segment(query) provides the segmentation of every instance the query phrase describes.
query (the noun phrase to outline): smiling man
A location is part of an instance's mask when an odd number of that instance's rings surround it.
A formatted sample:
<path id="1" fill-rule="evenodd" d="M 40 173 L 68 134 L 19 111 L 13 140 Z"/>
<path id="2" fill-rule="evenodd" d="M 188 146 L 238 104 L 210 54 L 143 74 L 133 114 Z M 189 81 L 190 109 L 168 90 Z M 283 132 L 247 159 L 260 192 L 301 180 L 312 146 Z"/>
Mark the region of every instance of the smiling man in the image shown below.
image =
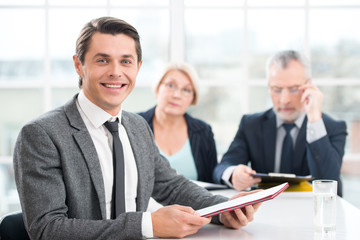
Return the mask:
<path id="1" fill-rule="evenodd" d="M 311 175 L 318 179 L 332 179 L 340 181 L 340 170 L 344 153 L 344 149 L 347 132 L 345 122 L 335 120 L 322 112 L 323 93 L 312 83 L 309 61 L 295 51 L 290 50 L 278 52 L 269 59 L 266 66 L 269 92 L 273 103 L 273 108 L 264 112 L 243 116 L 235 137 L 228 150 L 214 170 L 214 180 L 218 183 L 222 182 L 239 190 L 245 189 L 259 182 L 260 178 L 254 178 L 250 175 L 255 172 L 266 173 L 272 172 L 291 173 L 298 175 Z M 341 183 L 338 190 L 341 196 Z"/>
<path id="2" fill-rule="evenodd" d="M 63 106 L 47 113 L 25 125 L 19 134 L 14 153 L 14 165 L 16 182 L 24 215 L 24 222 L 31 239 L 98 239 L 140 239 L 148 237 L 182 237 L 195 233 L 204 225 L 211 221 L 215 223 L 238 229 L 252 220 L 258 204 L 235 210 L 213 218 L 200 217 L 195 210 L 225 201 L 225 197 L 215 196 L 178 174 L 160 154 L 154 141 L 151 129 L 142 117 L 122 110 L 122 103 L 134 88 L 137 75 L 142 64 L 142 58 L 139 36 L 135 28 L 122 20 L 110 17 L 103 17 L 89 22 L 82 30 L 76 44 L 76 53 L 73 57 L 75 69 L 79 77 L 80 92 Z M 167 206 L 153 212 L 146 212 L 150 197 Z M 242 192 L 237 197 L 247 194 Z"/>

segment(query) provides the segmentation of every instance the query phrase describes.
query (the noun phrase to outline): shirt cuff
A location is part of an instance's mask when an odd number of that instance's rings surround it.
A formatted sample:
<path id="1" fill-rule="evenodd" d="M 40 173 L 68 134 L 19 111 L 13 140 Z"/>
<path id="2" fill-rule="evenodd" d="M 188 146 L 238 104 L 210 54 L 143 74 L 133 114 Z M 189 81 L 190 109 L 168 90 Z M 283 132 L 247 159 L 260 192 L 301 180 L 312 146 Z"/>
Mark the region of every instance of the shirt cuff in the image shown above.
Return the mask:
<path id="1" fill-rule="evenodd" d="M 222 179 L 226 185 L 227 185 L 232 188 L 233 188 L 233 186 L 231 182 L 230 183 L 230 179 L 234 170 L 235 170 L 236 166 L 231 166 L 229 167 L 224 171 L 222 175 Z"/>
<path id="2" fill-rule="evenodd" d="M 146 238 L 153 238 L 153 229 L 152 225 L 151 212 L 144 212 L 142 218 L 142 235 Z"/>
<path id="3" fill-rule="evenodd" d="M 317 121 L 312 123 L 307 122 L 307 132 L 306 139 L 308 143 L 310 143 L 314 142 L 327 135 L 327 132 L 324 124 L 323 119 L 321 119 Z"/>

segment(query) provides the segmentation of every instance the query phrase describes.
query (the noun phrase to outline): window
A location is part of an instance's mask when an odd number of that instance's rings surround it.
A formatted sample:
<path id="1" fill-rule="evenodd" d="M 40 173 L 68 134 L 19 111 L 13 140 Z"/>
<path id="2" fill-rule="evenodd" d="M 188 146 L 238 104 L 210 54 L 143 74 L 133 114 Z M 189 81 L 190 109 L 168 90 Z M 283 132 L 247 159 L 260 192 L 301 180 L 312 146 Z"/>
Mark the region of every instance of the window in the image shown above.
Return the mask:
<path id="1" fill-rule="evenodd" d="M 135 0 L 131 1 L 101 0 L 0 0 L 0 26 L 3 33 L 0 39 L 0 104 L 2 111 L 0 118 L 0 215 L 18 209 L 19 205 L 14 182 L 11 158 L 18 133 L 24 124 L 44 112 L 62 105 L 78 91 L 77 84 L 78 78 L 74 70 L 72 59 L 75 49 L 75 41 L 83 25 L 91 19 L 106 15 L 122 18 L 136 27 L 141 37 L 144 61 L 137 80 L 137 86 L 123 104 L 126 109 L 134 112 L 143 111 L 154 105 L 156 101 L 151 89 L 152 83 L 164 65 L 170 61 L 185 60 L 197 69 L 201 79 L 199 106 L 190 107 L 191 114 L 208 122 L 213 128 L 219 154 L 223 154 L 229 146 L 235 135 L 242 115 L 265 110 L 271 106 L 265 76 L 265 61 L 274 51 L 291 48 L 308 54 L 312 60 L 313 80 L 325 94 L 323 110 L 335 118 L 346 120 L 349 134 L 347 140 L 345 162 L 360 163 L 360 112 L 358 108 L 360 100 L 360 34 L 356 27 L 356 23 L 360 22 L 360 5 L 357 0 L 298 0 L 294 1 L 278 0 L 222 0 Z M 343 194 L 346 198 L 346 187 Z"/>

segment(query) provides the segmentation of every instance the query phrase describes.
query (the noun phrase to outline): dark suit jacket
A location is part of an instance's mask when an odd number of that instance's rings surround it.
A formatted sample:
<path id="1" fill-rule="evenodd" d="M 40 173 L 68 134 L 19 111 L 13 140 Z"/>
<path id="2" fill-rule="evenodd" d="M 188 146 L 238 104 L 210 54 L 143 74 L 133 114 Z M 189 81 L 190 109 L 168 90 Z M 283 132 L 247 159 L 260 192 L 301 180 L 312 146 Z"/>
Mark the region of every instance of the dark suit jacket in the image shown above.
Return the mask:
<path id="1" fill-rule="evenodd" d="M 20 133 L 15 147 L 14 158 L 15 177 L 24 216 L 25 225 L 32 239 L 124 239 L 143 239 L 141 226 L 142 214 L 147 208 L 150 197 L 163 204 L 178 204 L 190 206 L 197 209 L 227 200 L 223 197 L 214 196 L 185 178 L 177 174 L 169 165 L 167 160 L 160 155 L 158 149 L 153 140 L 153 135 L 146 121 L 140 116 L 123 111 L 121 120 L 127 132 L 137 165 L 138 175 L 138 188 L 136 201 L 137 211 L 120 214 L 115 220 L 106 220 L 104 184 L 100 165 L 96 150 L 89 133 L 77 109 L 75 96 L 71 101 L 59 108 L 47 113 L 24 126 Z"/>
<path id="2" fill-rule="evenodd" d="M 220 183 L 222 174 L 227 167 L 240 164 L 246 165 L 250 162 L 253 169 L 260 173 L 268 173 L 274 171 L 275 159 L 275 149 L 277 129 L 276 128 L 276 116 L 272 109 L 263 112 L 249 115 L 244 115 L 240 123 L 239 128 L 234 139 L 229 148 L 214 171 L 214 178 L 215 182 Z M 306 132 L 307 118 L 305 118 L 297 138 L 295 148 L 295 158 L 293 164 L 293 173 L 302 176 L 311 174 L 316 179 L 327 179 L 340 180 L 340 170 L 344 153 L 344 149 L 347 132 L 345 122 L 341 121 L 336 121 L 324 113 L 322 116 L 327 133 L 324 137 L 310 144 L 306 143 Z"/>
<path id="3" fill-rule="evenodd" d="M 185 117 L 187 125 L 190 144 L 197 171 L 199 181 L 213 182 L 212 174 L 214 169 L 217 164 L 217 153 L 215 144 L 214 135 L 209 125 L 201 120 L 191 117 L 189 114 L 185 113 Z M 147 111 L 139 113 L 148 123 L 153 132 L 153 121 L 155 106 Z"/>

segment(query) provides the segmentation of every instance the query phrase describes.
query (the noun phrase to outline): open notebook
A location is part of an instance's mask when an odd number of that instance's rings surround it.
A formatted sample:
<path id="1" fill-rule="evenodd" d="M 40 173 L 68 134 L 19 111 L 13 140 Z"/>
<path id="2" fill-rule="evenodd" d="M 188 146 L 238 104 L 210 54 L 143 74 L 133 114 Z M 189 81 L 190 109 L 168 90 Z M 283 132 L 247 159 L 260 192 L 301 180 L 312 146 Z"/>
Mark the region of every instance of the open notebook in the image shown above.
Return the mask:
<path id="1" fill-rule="evenodd" d="M 239 208 L 240 208 L 257 203 L 269 200 L 274 198 L 284 191 L 287 187 L 288 189 L 289 184 L 287 182 L 280 185 L 264 190 L 251 194 L 234 199 L 221 203 L 211 206 L 197 210 L 198 213 L 203 217 L 208 217 L 213 216 L 229 211 Z"/>

